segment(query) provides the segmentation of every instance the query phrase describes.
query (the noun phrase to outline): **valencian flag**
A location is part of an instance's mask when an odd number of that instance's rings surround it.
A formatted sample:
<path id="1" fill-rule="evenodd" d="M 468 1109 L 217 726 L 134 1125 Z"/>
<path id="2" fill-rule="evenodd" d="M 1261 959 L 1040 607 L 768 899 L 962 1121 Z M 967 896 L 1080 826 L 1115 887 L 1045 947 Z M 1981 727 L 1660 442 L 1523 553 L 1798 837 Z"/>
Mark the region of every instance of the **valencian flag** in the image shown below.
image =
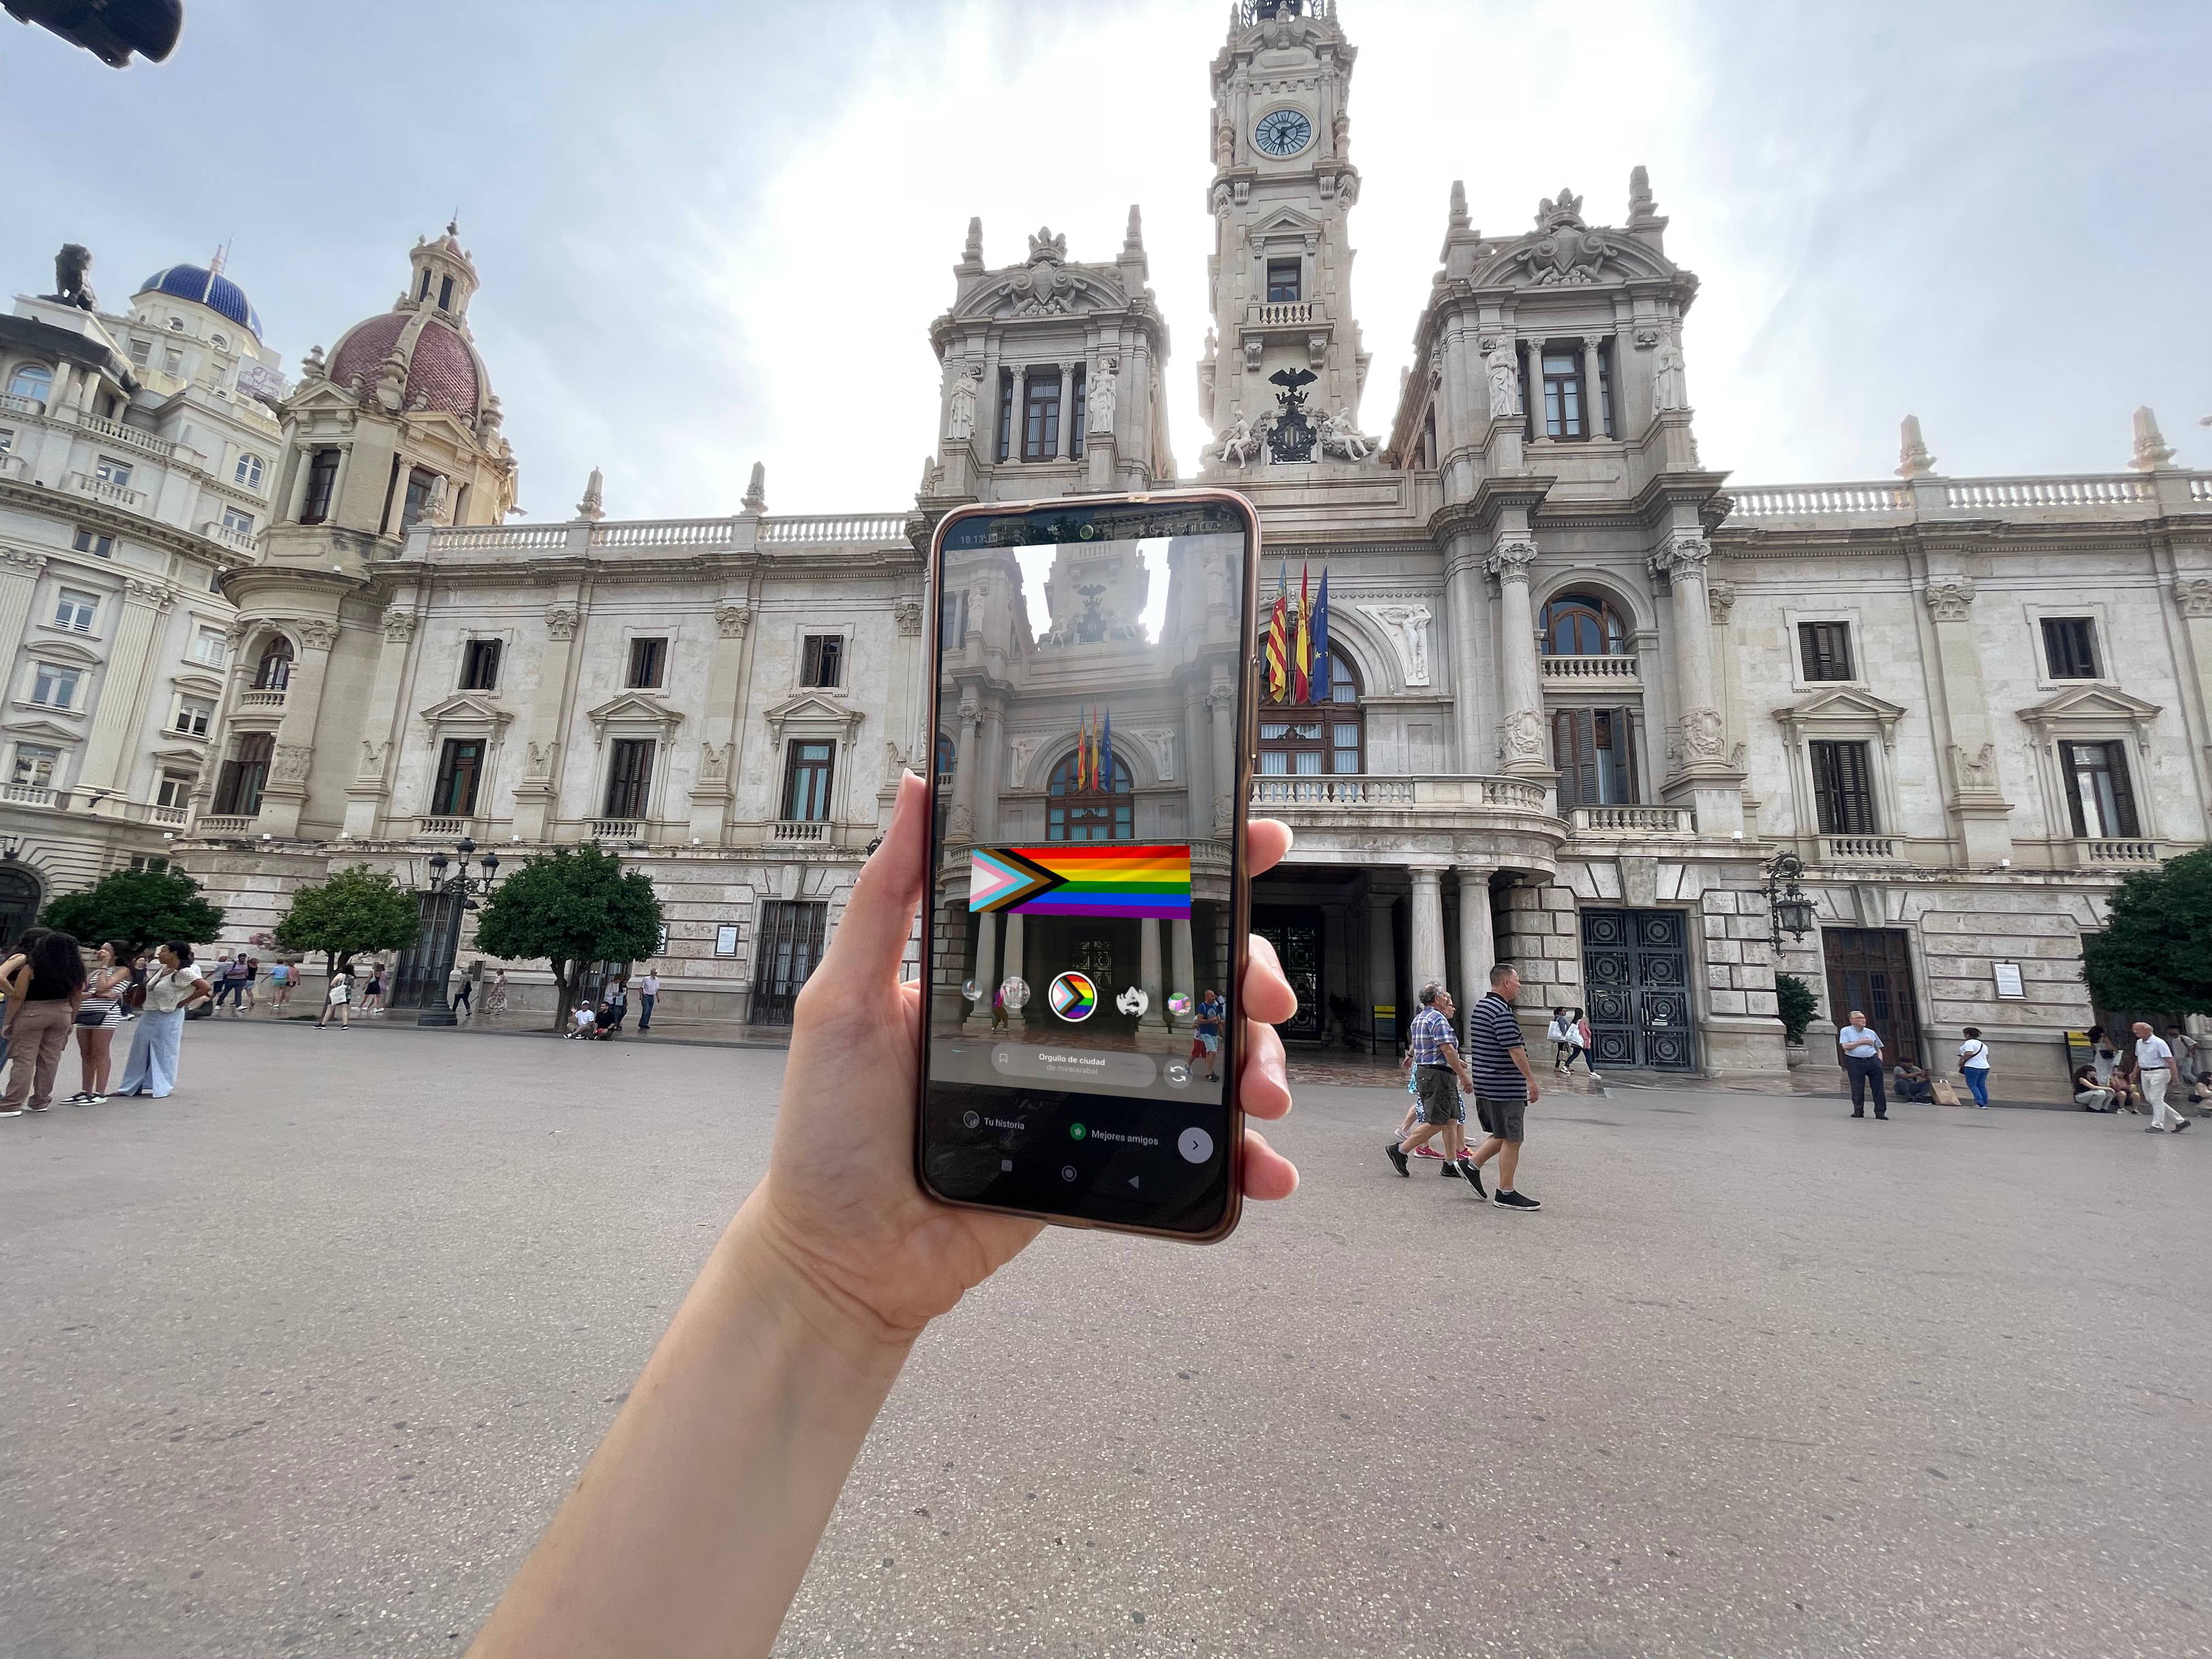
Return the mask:
<path id="1" fill-rule="evenodd" d="M 971 850 L 969 911 L 1054 916 L 1188 920 L 1191 915 L 1190 854 L 1188 845 L 1140 846 L 1113 843 L 1059 844 Z"/>
<path id="2" fill-rule="evenodd" d="M 1310 574 L 1308 566 L 1302 562 L 1301 590 L 1298 602 L 1291 666 L 1293 701 L 1302 704 L 1310 702 L 1310 682 L 1312 651 L 1310 627 L 1309 584 Z"/>
<path id="3" fill-rule="evenodd" d="M 1328 703 L 1331 694 L 1331 677 L 1328 640 L 1328 570 L 1325 566 L 1312 612 L 1311 627 L 1311 663 L 1309 678 L 1309 701 L 1315 703 Z"/>
<path id="4" fill-rule="evenodd" d="M 1279 587 L 1267 628 L 1264 653 L 1265 677 L 1268 698 L 1279 703 L 1285 700 L 1287 690 L 1287 581 L 1285 560 L 1279 573 Z"/>
<path id="5" fill-rule="evenodd" d="M 1089 775 L 1088 714 L 1086 709 L 1081 719 L 1079 727 L 1079 732 L 1074 784 L 1077 791 L 1081 792 L 1088 787 Z"/>

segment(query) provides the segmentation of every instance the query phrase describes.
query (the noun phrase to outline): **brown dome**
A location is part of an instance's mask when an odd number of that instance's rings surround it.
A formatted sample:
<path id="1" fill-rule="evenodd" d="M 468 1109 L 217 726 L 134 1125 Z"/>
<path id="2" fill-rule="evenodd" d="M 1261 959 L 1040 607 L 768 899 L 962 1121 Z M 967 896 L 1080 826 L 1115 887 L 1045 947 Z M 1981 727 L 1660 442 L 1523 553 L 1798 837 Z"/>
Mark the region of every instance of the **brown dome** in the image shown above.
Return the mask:
<path id="1" fill-rule="evenodd" d="M 457 330 L 427 312 L 395 312 L 361 322 L 342 337 L 330 361 L 328 378 L 337 386 L 348 386 L 356 375 L 367 388 L 376 385 L 383 362 L 396 347 L 405 354 L 409 366 L 404 393 L 407 407 L 413 408 L 419 396 L 426 406 L 475 421 L 482 410 L 485 382 L 480 362 L 472 348 Z"/>

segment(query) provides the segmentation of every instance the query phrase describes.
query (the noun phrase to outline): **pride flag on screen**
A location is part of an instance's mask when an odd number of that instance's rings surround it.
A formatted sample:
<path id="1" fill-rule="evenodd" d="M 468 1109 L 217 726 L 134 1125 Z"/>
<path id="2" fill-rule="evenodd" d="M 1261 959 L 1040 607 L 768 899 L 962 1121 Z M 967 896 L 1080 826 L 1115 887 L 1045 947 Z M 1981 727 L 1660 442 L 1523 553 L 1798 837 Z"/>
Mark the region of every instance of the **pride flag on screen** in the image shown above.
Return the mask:
<path id="1" fill-rule="evenodd" d="M 1062 844 L 972 851 L 969 910 L 1052 916 L 1184 920 L 1191 918 L 1190 858 L 1188 845 Z"/>

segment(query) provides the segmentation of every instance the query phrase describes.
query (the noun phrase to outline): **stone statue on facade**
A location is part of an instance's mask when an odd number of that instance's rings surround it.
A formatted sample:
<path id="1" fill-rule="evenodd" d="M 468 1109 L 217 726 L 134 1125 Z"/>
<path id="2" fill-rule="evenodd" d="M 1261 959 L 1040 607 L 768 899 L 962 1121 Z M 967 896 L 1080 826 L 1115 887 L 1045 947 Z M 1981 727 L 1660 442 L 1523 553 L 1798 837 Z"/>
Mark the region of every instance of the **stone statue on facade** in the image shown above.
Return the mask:
<path id="1" fill-rule="evenodd" d="M 1261 441 L 1261 436 L 1247 416 L 1240 410 L 1234 414 L 1231 425 L 1215 445 L 1211 447 L 1211 452 L 1224 466 L 1242 466 L 1249 465 L 1256 458 Z"/>
<path id="2" fill-rule="evenodd" d="M 1681 410 L 1687 408 L 1684 375 L 1684 362 L 1677 337 L 1670 331 L 1661 337 L 1656 348 L 1653 362 L 1653 406 L 1656 411 Z"/>
<path id="3" fill-rule="evenodd" d="M 84 246 L 71 242 L 63 245 L 55 257 L 56 292 L 46 298 L 89 312 L 97 311 L 97 300 L 87 280 L 93 256 Z"/>
<path id="4" fill-rule="evenodd" d="M 1493 419 L 1516 417 L 1521 414 L 1518 367 L 1511 343 L 1500 336 L 1488 342 L 1485 359 L 1488 383 L 1490 415 Z"/>
<path id="5" fill-rule="evenodd" d="M 978 389 L 984 373 L 980 367 L 966 366 L 961 368 L 955 380 L 951 394 L 951 410 L 947 429 L 947 438 L 956 441 L 967 441 L 973 436 L 976 417 Z"/>
<path id="6" fill-rule="evenodd" d="M 1324 416 L 1322 424 L 1319 445 L 1322 454 L 1352 461 L 1364 460 L 1373 453 L 1373 441 L 1358 432 L 1348 409 L 1341 408 L 1336 413 Z"/>
<path id="7" fill-rule="evenodd" d="M 1085 410 L 1088 431 L 1108 434 L 1113 433 L 1117 395 L 1118 359 L 1112 356 L 1102 356 L 1096 376 L 1088 383 Z"/>

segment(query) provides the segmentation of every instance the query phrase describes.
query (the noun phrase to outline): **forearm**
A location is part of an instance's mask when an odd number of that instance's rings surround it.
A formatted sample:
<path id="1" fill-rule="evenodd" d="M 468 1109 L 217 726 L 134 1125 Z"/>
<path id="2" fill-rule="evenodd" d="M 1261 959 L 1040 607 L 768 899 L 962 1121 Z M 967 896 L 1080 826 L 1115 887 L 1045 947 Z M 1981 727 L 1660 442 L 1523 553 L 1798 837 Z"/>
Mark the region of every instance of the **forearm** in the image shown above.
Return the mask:
<path id="1" fill-rule="evenodd" d="M 1516 1068 L 1529 1085 L 1534 1085 L 1535 1079 L 1524 1047 L 1516 1046 L 1506 1049 Z"/>
<path id="2" fill-rule="evenodd" d="M 480 1659 L 507 1656 L 766 1655 L 866 1436 L 910 1347 L 879 1334 L 806 1285 L 766 1243 L 757 1193 L 725 1234 L 662 1340 L 612 1429 L 471 1651 Z"/>

